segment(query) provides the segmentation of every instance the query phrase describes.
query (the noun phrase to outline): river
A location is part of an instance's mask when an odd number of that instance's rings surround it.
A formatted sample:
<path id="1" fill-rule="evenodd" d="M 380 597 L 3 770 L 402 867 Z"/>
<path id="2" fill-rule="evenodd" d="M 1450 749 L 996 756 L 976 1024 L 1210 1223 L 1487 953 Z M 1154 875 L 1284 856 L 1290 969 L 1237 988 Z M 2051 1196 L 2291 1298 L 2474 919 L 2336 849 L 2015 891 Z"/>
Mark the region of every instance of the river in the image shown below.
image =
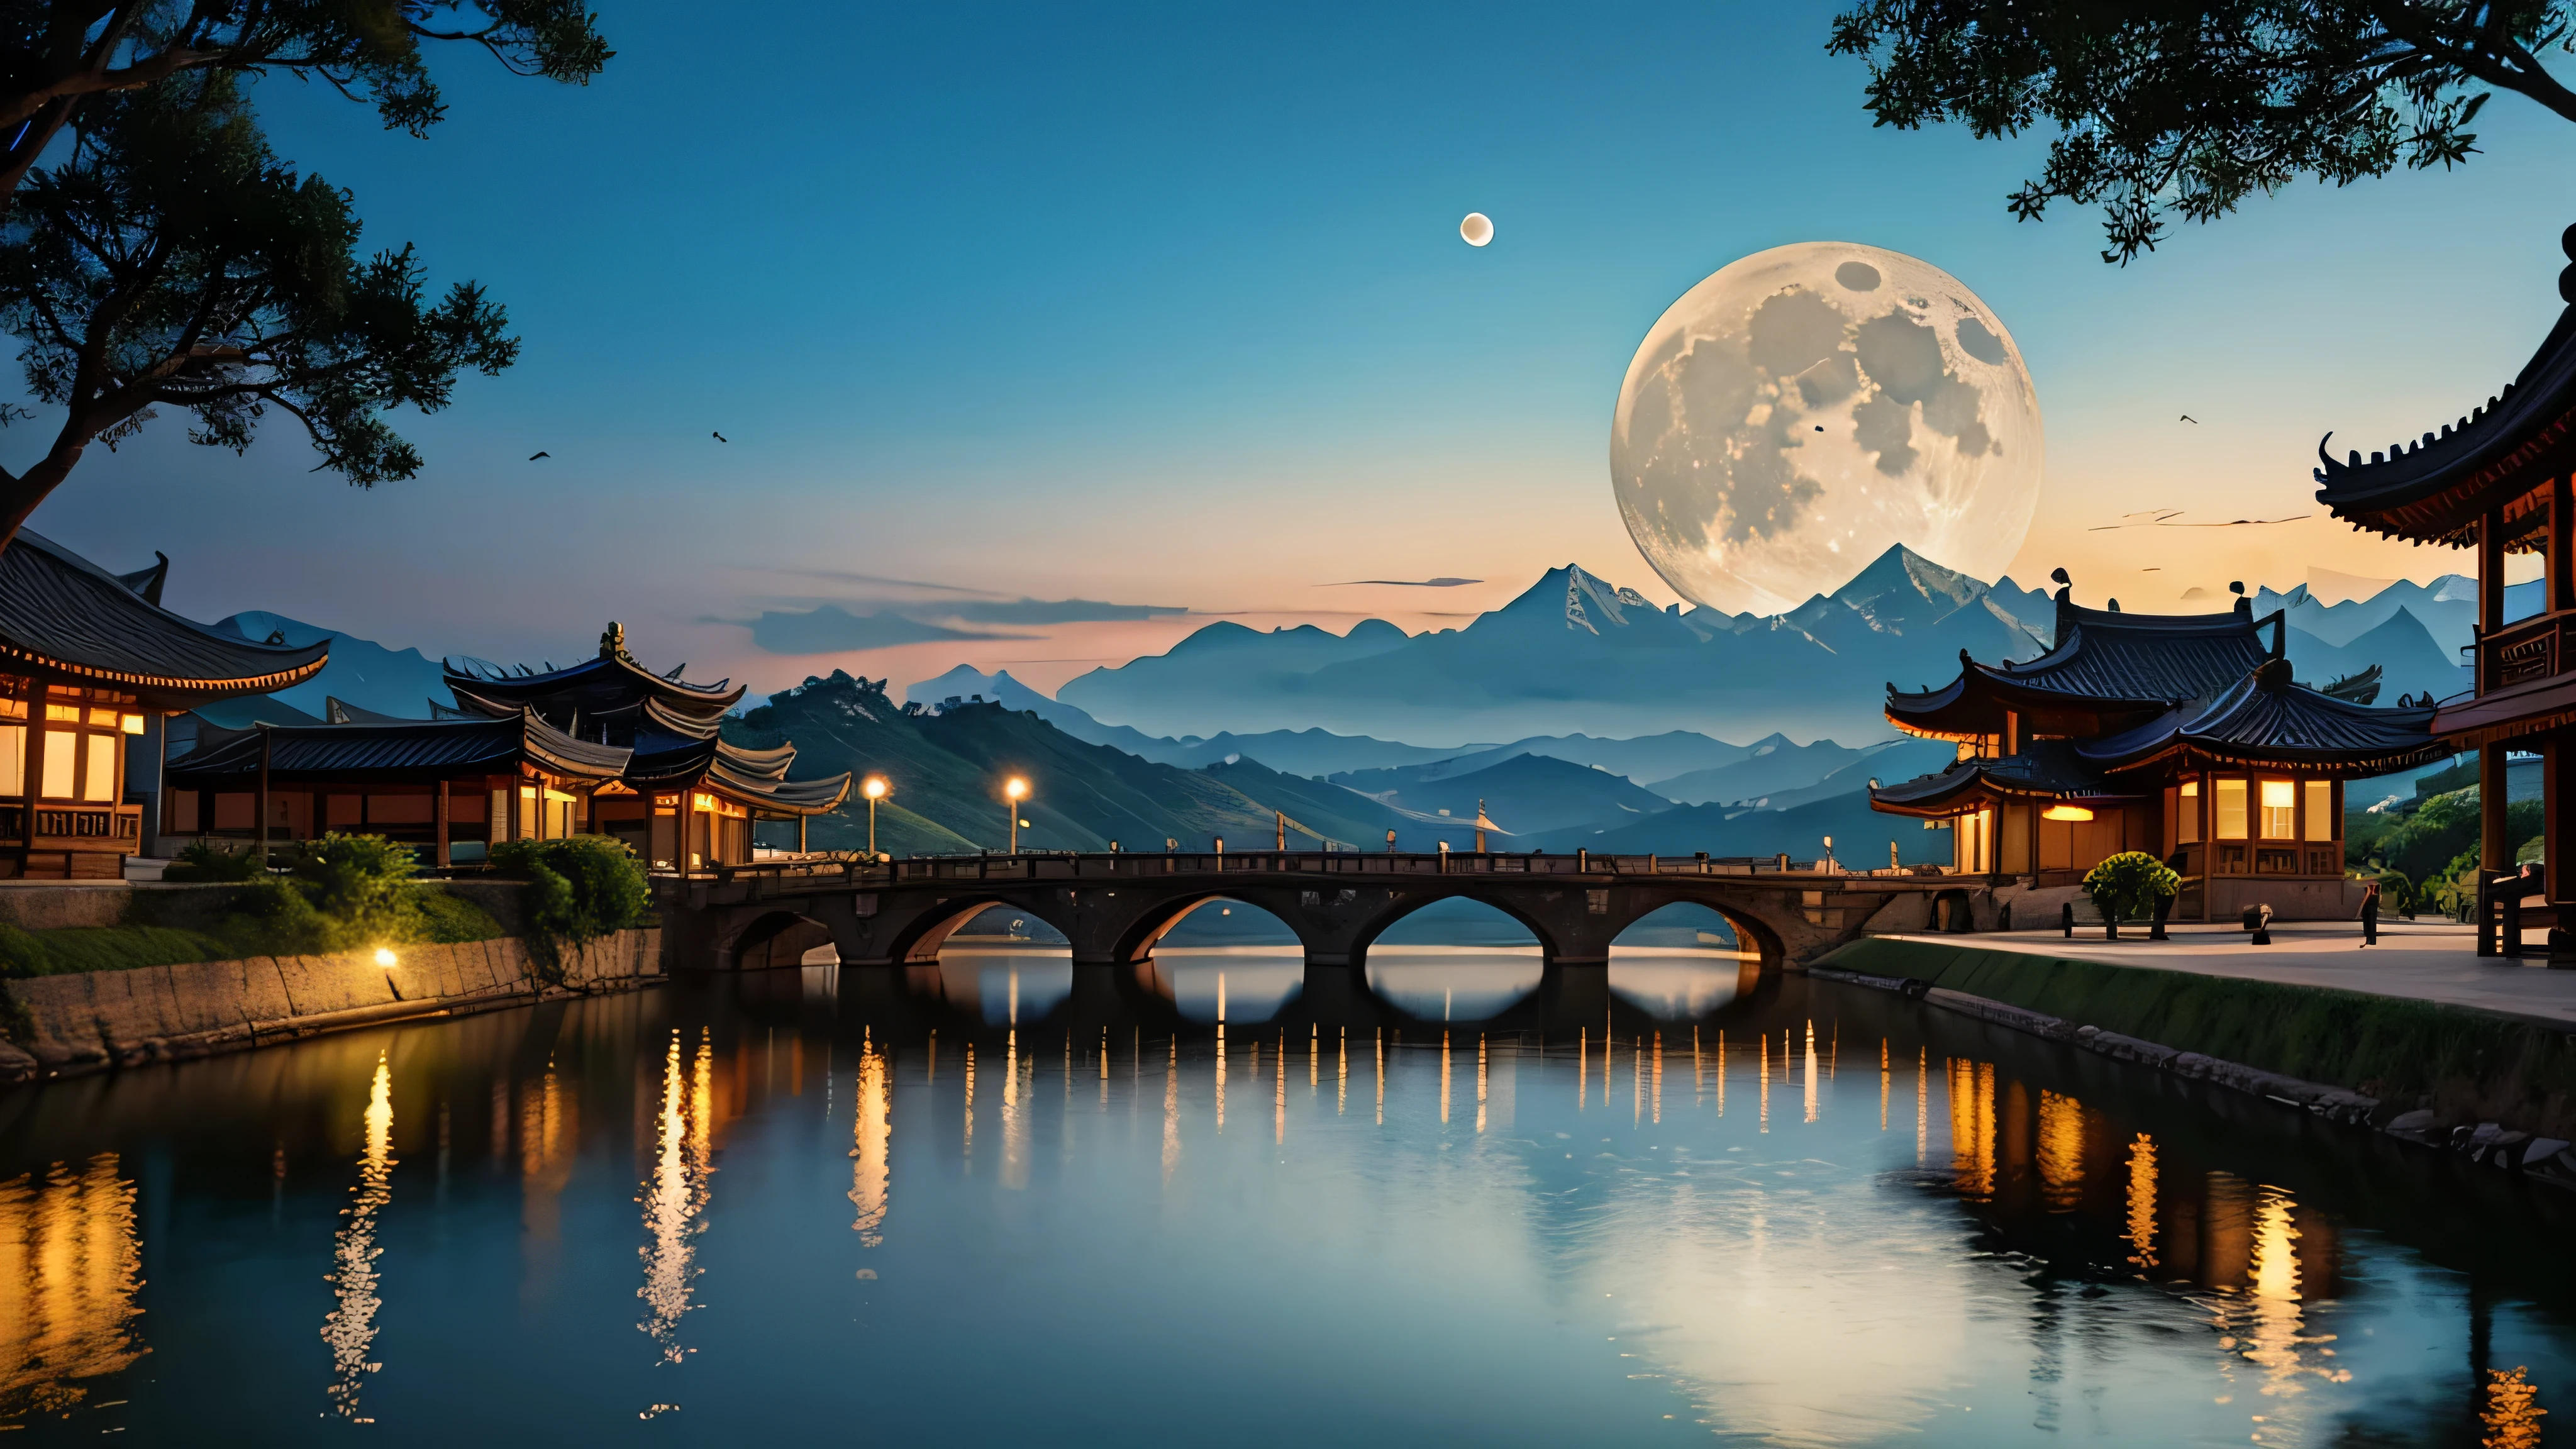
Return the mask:
<path id="1" fill-rule="evenodd" d="M 1311 1443 L 2536 1444 L 2576 1365 L 2568 1196 L 2251 1099 L 2141 1071 L 1866 990 L 1752 975 L 1723 953 L 1623 954 L 1607 984 L 1558 981 L 1527 951 L 1391 946 L 1374 955 L 1368 990 L 1309 991 L 1293 949 L 1176 950 L 1106 995 L 1045 950 L 953 950 L 937 970 L 701 973 L 640 993 L 325 1037 L 287 1048 L 51 1084 L 0 1096 L 0 1429 L 33 1444 L 131 1433 L 150 1443 Z"/>

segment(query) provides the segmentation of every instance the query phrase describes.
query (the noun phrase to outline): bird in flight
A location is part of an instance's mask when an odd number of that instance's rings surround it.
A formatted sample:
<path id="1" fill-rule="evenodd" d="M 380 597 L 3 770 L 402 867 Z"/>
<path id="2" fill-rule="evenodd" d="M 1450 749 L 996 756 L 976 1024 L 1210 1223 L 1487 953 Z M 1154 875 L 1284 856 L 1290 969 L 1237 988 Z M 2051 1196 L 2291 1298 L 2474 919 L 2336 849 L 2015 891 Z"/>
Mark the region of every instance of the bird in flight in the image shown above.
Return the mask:
<path id="1" fill-rule="evenodd" d="M 2198 420 L 2193 418 L 2187 414 L 2182 414 L 2179 420 L 2188 423 L 2198 425 Z"/>
<path id="2" fill-rule="evenodd" d="M 721 433 L 720 431 L 711 431 L 711 435 L 717 442 L 728 442 Z"/>
<path id="3" fill-rule="evenodd" d="M 530 456 L 529 461 L 534 461 L 550 457 L 550 453 L 546 451 L 540 450 Z"/>

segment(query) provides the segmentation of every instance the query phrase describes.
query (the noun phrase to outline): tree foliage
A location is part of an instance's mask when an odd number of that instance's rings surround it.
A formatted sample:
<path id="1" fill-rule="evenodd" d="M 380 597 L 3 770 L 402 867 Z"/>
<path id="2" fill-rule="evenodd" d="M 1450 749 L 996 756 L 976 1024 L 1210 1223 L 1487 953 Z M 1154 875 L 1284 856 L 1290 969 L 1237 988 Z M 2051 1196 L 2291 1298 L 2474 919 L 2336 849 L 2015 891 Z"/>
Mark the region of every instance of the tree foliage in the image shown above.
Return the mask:
<path id="1" fill-rule="evenodd" d="M 349 194 L 282 164 L 265 142 L 232 74 L 206 71 L 151 89 L 100 98 L 85 110 L 67 158 L 28 183 L 0 235 L 0 323 L 23 339 L 21 358 L 30 394 L 66 414 L 46 456 L 15 478 L 0 472 L 0 537 L 6 537 L 60 483 L 92 440 L 115 446 L 165 405 L 193 415 L 192 441 L 242 451 L 271 408 L 289 414 L 311 437 L 326 467 L 361 485 L 414 476 L 422 459 L 384 418 L 397 405 L 430 412 L 446 406 L 460 370 L 496 373 L 516 359 L 504 312 L 473 282 L 457 282 L 435 301 L 426 299 L 424 270 L 410 246 L 362 256 Z"/>
<path id="2" fill-rule="evenodd" d="M 490 856 L 495 867 L 528 880 L 522 903 L 523 934 L 532 964 L 544 979 L 559 984 L 565 979 L 569 960 L 591 942 L 642 922 L 650 907 L 644 870 L 629 848 L 612 837 L 579 834 L 559 839 L 506 841 L 493 847 Z"/>
<path id="3" fill-rule="evenodd" d="M 84 108 L 101 98 L 148 88 L 197 72 L 284 73 L 330 85 L 348 98 L 373 104 L 387 127 L 419 136 L 446 114 L 446 104 L 425 62 L 425 43 L 446 41 L 480 48 L 514 73 L 584 84 L 613 56 L 581 0 L 0 0 L 0 215 L 5 215 L 12 195 L 59 133 L 78 122 Z"/>
<path id="4" fill-rule="evenodd" d="M 1868 58 L 1867 107 L 1881 126 L 1961 122 L 1983 139 L 2054 129 L 2044 170 L 2007 200 L 2015 218 L 2035 221 L 2058 199 L 2105 209 L 2106 261 L 2125 264 L 2164 239 L 2169 219 L 2206 223 L 2305 174 L 2340 185 L 2405 167 L 2456 166 L 2477 150 L 2473 122 L 2495 89 L 2516 92 L 2576 121 L 2576 97 L 2545 70 L 2541 53 L 2572 48 L 2569 0 L 2210 0 L 2197 4 L 2125 0 L 1863 0 L 1836 18 L 1828 50 Z"/>
<path id="5" fill-rule="evenodd" d="M 2152 919 L 2159 904 L 2176 898 L 2181 887 L 2178 874 L 2153 855 L 2145 852 L 2123 852 L 2106 857 L 2090 870 L 2081 884 L 2107 921 Z"/>

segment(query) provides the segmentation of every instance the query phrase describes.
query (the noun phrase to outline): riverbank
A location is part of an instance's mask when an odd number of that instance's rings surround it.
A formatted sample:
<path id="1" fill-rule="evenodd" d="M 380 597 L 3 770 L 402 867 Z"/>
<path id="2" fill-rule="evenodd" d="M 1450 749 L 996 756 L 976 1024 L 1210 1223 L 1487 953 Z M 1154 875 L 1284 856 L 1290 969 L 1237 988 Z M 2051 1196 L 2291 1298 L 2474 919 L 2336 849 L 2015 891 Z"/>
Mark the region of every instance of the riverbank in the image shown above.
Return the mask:
<path id="1" fill-rule="evenodd" d="M 2565 1021 L 2347 989 L 2044 954 L 2023 944 L 1995 948 L 1951 938 L 1880 937 L 1853 942 L 1817 962 L 1821 975 L 1848 973 L 1919 985 L 1909 990 L 1945 1006 L 2133 1061 L 2208 1079 L 2344 1120 L 2362 1122 L 2416 1141 L 2447 1145 L 2464 1134 L 2480 1148 L 2514 1146 L 2511 1165 L 2554 1156 L 2576 1137 L 2576 1031 Z"/>
<path id="2" fill-rule="evenodd" d="M 60 974 L 2 982 L 8 995 L 10 1041 L 0 1041 L 0 1085 L 162 1061 L 183 1060 L 290 1041 L 328 1031 L 427 1017 L 457 1015 L 546 999 L 634 989 L 663 980 L 659 927 L 615 932 L 568 959 L 558 981 L 538 972 L 521 938 L 403 946 L 389 968 L 366 952 L 304 957 L 263 957 Z"/>

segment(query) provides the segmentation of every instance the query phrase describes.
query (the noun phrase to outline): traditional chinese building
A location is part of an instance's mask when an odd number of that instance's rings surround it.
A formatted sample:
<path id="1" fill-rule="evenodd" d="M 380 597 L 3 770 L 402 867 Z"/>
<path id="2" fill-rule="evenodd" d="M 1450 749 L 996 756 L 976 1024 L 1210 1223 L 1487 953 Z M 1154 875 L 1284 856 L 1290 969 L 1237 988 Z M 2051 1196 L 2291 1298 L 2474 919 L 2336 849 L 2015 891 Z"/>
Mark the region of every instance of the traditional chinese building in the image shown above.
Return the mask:
<path id="1" fill-rule="evenodd" d="M 150 780 L 149 717 L 172 715 L 216 701 L 292 687 L 317 673 L 327 660 L 326 644 L 297 647 L 257 643 L 179 617 L 158 605 L 168 561 L 129 575 L 113 575 L 23 527 L 0 556 L 0 879 L 122 879 L 123 859 L 141 848 L 143 805 L 129 802 L 129 780 Z"/>
<path id="2" fill-rule="evenodd" d="M 266 817 L 271 841 L 296 841 L 333 831 L 375 834 L 423 846 L 435 866 L 480 859 L 496 839 L 563 837 L 579 828 L 581 801 L 619 781 L 632 751 L 573 739 L 528 710 L 506 717 L 423 721 L 382 718 L 230 730 L 201 725 L 196 748 L 169 763 L 165 772 L 165 834 L 176 837 L 258 839 L 255 822 Z"/>
<path id="3" fill-rule="evenodd" d="M 2081 608 L 2064 586 L 2056 594 L 2054 647 L 2026 663 L 1982 664 L 1962 655 L 1960 675 L 1946 687 L 1909 694 L 1890 685 L 1885 717 L 1909 734 L 1956 743 L 1958 760 L 1940 773 L 1871 790 L 1874 808 L 1951 828 L 1955 871 L 1997 884 L 2071 885 L 2110 854 L 2139 850 L 2164 858 L 2185 879 L 2178 919 L 2230 919 L 2248 905 L 2267 904 L 2284 917 L 2333 917 L 2357 907 L 2359 887 L 2344 882 L 2342 780 L 2394 771 L 2441 756 L 2426 707 L 2374 708 L 2296 683 L 2283 653 L 2285 622 L 2276 614 L 2257 620 L 2242 597 L 2224 614 L 2161 616 Z"/>
<path id="4" fill-rule="evenodd" d="M 632 754 L 618 782 L 591 795 L 588 829 L 618 835 L 658 869 L 689 869 L 751 860 L 753 820 L 794 820 L 802 849 L 807 819 L 837 809 L 851 789 L 848 772 L 801 782 L 786 778 L 797 753 L 792 745 L 754 751 L 722 740 L 720 722 L 745 694 L 744 687 L 692 684 L 680 679 L 686 665 L 658 675 L 639 664 L 626 649 L 622 626 L 612 622 L 602 635 L 598 657 L 564 669 L 514 675 L 449 669 L 446 682 L 466 713 L 499 717 L 529 709 L 570 736 L 628 748 Z"/>
<path id="5" fill-rule="evenodd" d="M 2354 449 L 2340 462 L 2320 442 L 2317 498 L 2338 517 L 2382 536 L 2476 550 L 2479 597 L 2472 691 L 2441 701 L 2430 726 L 2450 747 L 2478 749 L 2482 816 L 2479 861 L 2490 877 L 2514 870 L 2518 844 L 2507 834 L 2505 760 L 2508 750 L 2536 752 L 2542 761 L 2546 913 L 2525 912 L 2525 924 L 2561 926 L 2563 913 L 2576 905 L 2576 872 L 2558 869 L 2570 857 L 2569 798 L 2562 785 L 2576 712 L 2576 498 L 2571 498 L 2571 475 L 2576 475 L 2576 226 L 2561 237 L 2571 263 L 2558 279 L 2564 310 L 2512 384 L 2469 415 L 2364 457 Z M 2508 622 L 2504 605 L 2508 554 L 2541 554 L 2545 581 L 2537 613 Z M 2496 919 L 2481 909 L 2480 953 L 2497 950 Z"/>
<path id="6" fill-rule="evenodd" d="M 720 722 L 745 691 L 647 671 L 626 652 L 621 628 L 612 623 L 596 659 L 547 672 L 448 669 L 446 679 L 459 707 L 429 720 L 399 720 L 332 700 L 327 723 L 236 731 L 204 730 L 197 750 L 170 763 L 171 833 L 249 837 L 264 794 L 273 838 L 302 839 L 330 830 L 363 830 L 428 845 L 437 865 L 478 858 L 494 841 L 602 833 L 622 838 L 656 869 L 690 869 L 750 861 L 752 820 L 793 820 L 802 821 L 838 807 L 850 789 L 847 773 L 816 780 L 789 780 L 795 749 L 748 750 L 721 740 Z"/>

